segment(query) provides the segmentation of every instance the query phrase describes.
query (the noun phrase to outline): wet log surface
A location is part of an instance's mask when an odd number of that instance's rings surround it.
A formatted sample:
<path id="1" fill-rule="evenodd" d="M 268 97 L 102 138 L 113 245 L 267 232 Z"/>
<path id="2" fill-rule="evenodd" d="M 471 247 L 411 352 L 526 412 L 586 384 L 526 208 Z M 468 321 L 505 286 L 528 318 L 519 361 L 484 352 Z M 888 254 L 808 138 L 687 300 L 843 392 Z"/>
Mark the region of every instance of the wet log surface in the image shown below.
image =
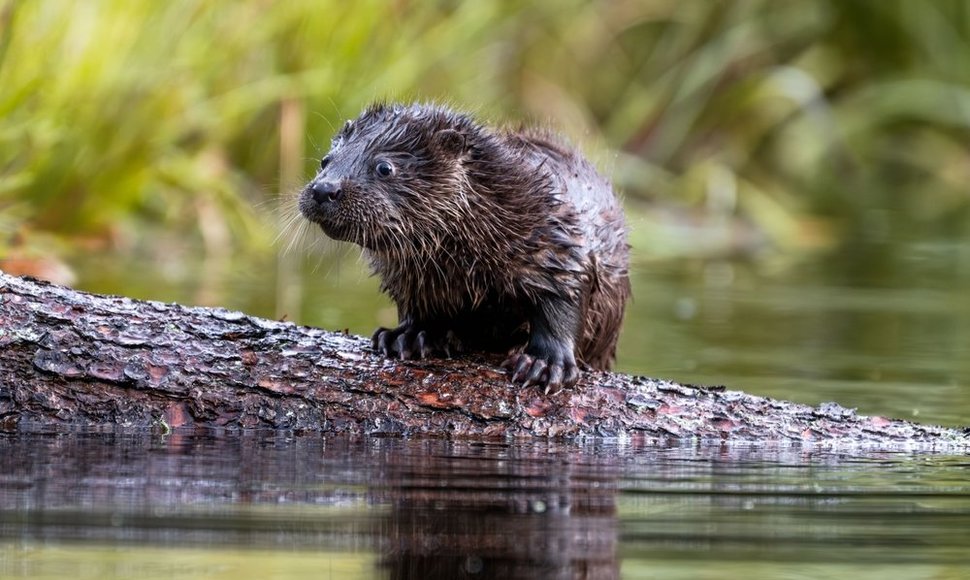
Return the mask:
<path id="1" fill-rule="evenodd" d="M 718 387 L 699 387 L 621 374 L 586 372 L 577 387 L 548 397 L 538 388 L 513 388 L 498 365 L 501 357 L 474 355 L 451 360 L 400 362 L 376 356 L 364 338 L 247 316 L 238 312 L 90 294 L 0 272 L 0 429 L 26 431 L 68 427 L 185 429 L 196 428 L 293 430 L 397 436 L 474 437 L 625 437 L 650 441 L 685 440 L 852 446 L 868 448 L 970 450 L 970 430 L 944 428 L 879 417 L 862 416 L 833 402 L 816 407 L 760 397 Z"/>

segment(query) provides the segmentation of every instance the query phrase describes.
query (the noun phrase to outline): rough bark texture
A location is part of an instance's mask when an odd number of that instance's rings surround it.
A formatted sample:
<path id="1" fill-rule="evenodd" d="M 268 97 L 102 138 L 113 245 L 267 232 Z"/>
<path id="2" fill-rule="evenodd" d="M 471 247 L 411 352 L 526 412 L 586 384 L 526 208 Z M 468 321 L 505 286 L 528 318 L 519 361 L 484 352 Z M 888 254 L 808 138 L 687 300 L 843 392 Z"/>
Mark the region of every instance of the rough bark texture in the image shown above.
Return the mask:
<path id="1" fill-rule="evenodd" d="M 89 294 L 0 272 L 0 430 L 37 430 L 63 426 L 250 429 L 263 428 L 392 435 L 424 435 L 444 437 L 627 437 L 658 441 L 686 439 L 896 448 L 909 447 L 960 450 L 970 449 L 970 431 L 929 426 L 878 417 L 864 417 L 834 403 L 813 407 L 716 388 L 687 386 L 665 381 L 600 372 L 586 372 L 577 387 L 549 397 L 536 388 L 514 388 L 497 366 L 498 358 L 475 356 L 453 360 L 399 362 L 373 355 L 366 339 L 252 317 L 236 312 Z"/>

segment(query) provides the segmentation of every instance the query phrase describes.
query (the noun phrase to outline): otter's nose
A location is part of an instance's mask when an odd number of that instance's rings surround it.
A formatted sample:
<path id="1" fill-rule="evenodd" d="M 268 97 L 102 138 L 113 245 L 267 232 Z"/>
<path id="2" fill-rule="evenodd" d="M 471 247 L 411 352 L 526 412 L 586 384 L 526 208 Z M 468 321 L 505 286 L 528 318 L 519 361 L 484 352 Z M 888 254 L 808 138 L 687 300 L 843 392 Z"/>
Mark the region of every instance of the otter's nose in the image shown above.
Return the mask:
<path id="1" fill-rule="evenodd" d="M 313 198 L 318 204 L 332 203 L 340 199 L 342 195 L 342 191 L 339 183 L 331 181 L 318 181 L 311 187 Z"/>

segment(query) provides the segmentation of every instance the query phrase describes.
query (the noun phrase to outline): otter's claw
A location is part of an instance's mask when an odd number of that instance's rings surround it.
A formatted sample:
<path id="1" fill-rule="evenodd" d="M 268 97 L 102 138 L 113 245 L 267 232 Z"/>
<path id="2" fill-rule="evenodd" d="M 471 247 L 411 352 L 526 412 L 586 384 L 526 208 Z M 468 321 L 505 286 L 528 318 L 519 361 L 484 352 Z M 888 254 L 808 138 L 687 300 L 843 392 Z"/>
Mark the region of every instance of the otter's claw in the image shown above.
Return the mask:
<path id="1" fill-rule="evenodd" d="M 572 355 L 561 357 L 557 356 L 545 357 L 536 356 L 525 353 L 517 353 L 512 355 L 502 363 L 502 367 L 509 369 L 511 382 L 524 386 L 537 385 L 545 387 L 545 394 L 555 394 L 565 387 L 572 387 L 579 379 L 579 370 Z"/>
<path id="2" fill-rule="evenodd" d="M 394 340 L 394 331 L 383 327 L 376 330 L 372 338 L 372 348 L 379 353 L 387 357 L 391 357 L 393 352 L 392 343 Z"/>
<path id="3" fill-rule="evenodd" d="M 442 334 L 418 328 L 411 324 L 404 324 L 394 329 L 378 328 L 372 338 L 372 346 L 375 351 L 389 358 L 399 358 L 403 360 L 414 360 L 430 358 L 436 353 L 440 352 L 449 357 L 461 351 L 461 344 L 456 335 L 450 330 Z"/>

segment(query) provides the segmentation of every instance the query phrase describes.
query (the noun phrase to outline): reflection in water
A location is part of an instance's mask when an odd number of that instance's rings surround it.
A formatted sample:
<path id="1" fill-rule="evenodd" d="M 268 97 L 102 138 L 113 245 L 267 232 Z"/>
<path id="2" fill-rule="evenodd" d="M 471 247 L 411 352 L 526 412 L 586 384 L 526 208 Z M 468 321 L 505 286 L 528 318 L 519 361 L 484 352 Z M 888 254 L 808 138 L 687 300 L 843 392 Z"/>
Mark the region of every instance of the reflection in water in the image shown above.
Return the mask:
<path id="1" fill-rule="evenodd" d="M 83 566 L 95 566 L 91 577 L 211 577 L 214 568 L 233 578 L 265 576 L 355 578 L 614 578 L 739 567 L 739 574 L 762 565 L 826 567 L 827 573 L 848 573 L 863 565 L 871 572 L 888 563 L 966 571 L 970 565 L 970 461 L 965 457 L 924 457 L 886 454 L 857 457 L 808 450 L 678 446 L 637 448 L 613 444 L 489 443 L 300 436 L 236 435 L 230 437 L 64 434 L 44 436 L 0 435 L 0 577 L 78 576 Z"/>
<path id="2" fill-rule="evenodd" d="M 380 567 L 389 578 L 617 578 L 615 470 L 598 476 L 595 464 L 572 463 L 574 453 L 553 445 L 510 447 L 505 445 L 383 439 L 243 437 L 223 439 L 171 436 L 163 439 L 137 436 L 65 436 L 6 437 L 0 467 L 0 537 L 21 542 L 82 541 L 100 544 L 141 543 L 153 546 L 243 545 L 261 547 L 349 549 L 380 552 Z"/>
<path id="3" fill-rule="evenodd" d="M 548 445 L 520 449 L 424 442 L 421 461 L 390 464 L 388 474 L 393 487 L 386 499 L 392 507 L 385 531 L 384 563 L 393 578 L 617 578 L 616 474 L 597 475 L 595 465 L 577 463 L 574 453 Z"/>

